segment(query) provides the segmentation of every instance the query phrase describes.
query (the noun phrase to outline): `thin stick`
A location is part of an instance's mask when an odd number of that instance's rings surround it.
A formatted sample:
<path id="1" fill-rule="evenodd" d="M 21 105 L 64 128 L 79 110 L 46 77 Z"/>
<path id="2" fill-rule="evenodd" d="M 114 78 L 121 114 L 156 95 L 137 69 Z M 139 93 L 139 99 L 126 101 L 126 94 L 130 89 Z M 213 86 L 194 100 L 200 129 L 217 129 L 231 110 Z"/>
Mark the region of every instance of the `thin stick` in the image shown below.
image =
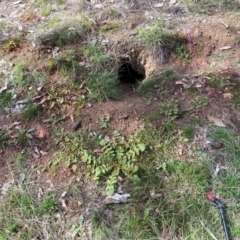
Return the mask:
<path id="1" fill-rule="evenodd" d="M 214 240 L 218 240 L 213 234 L 210 230 L 211 229 L 207 228 L 201 220 L 199 220 L 201 224 L 203 227 Z"/>

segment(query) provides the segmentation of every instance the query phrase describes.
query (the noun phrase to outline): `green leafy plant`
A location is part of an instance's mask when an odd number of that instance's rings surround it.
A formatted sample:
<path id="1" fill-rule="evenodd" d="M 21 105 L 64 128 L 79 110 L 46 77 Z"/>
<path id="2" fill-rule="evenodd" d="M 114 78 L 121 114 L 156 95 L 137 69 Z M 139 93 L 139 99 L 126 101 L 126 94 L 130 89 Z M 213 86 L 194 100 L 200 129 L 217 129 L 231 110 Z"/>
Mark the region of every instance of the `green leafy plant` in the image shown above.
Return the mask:
<path id="1" fill-rule="evenodd" d="M 175 53 L 177 57 L 184 61 L 188 62 L 190 58 L 190 53 L 187 47 L 186 43 L 180 41 L 176 43 L 173 49 L 174 55 Z"/>
<path id="2" fill-rule="evenodd" d="M 71 154 L 61 156 L 66 161 L 69 166 L 74 163 L 78 163 L 80 158 L 80 161 L 86 165 L 88 173 L 93 176 L 94 180 L 106 179 L 106 192 L 108 196 L 114 193 L 117 183 L 119 175 L 123 174 L 134 181 L 140 180 L 137 174 L 139 168 L 138 165 L 139 159 L 141 155 L 146 149 L 146 145 L 142 142 L 140 138 L 137 134 L 130 136 L 128 140 L 122 136 L 116 131 L 114 131 L 112 139 L 108 141 L 104 139 L 101 139 L 96 143 L 97 151 L 93 151 L 89 149 L 83 147 L 83 139 L 77 139 L 80 137 L 76 137 L 71 140 L 68 136 L 68 142 L 62 145 L 66 152 Z"/>
<path id="3" fill-rule="evenodd" d="M 100 118 L 97 122 L 100 127 L 101 128 L 105 129 L 108 128 L 108 124 L 110 119 L 110 116 L 104 116 Z"/>
<path id="4" fill-rule="evenodd" d="M 55 212 L 58 210 L 58 203 L 57 199 L 55 195 L 48 195 L 50 196 L 45 196 L 39 204 L 36 210 L 37 214 L 41 216 L 48 213 Z"/>
<path id="5" fill-rule="evenodd" d="M 210 87 L 217 88 L 224 88 L 228 86 L 233 86 L 237 84 L 232 81 L 231 82 L 231 78 L 230 76 L 224 77 L 219 76 L 216 74 L 212 73 L 208 75 L 208 78 L 210 78 L 207 82 Z"/>
<path id="6" fill-rule="evenodd" d="M 207 96 L 203 95 L 202 96 L 198 96 L 194 99 L 192 101 L 192 105 L 189 110 L 190 112 L 194 112 L 198 111 L 203 107 L 208 105 L 209 103 L 209 98 Z"/>
<path id="7" fill-rule="evenodd" d="M 14 137 L 15 137 L 17 144 L 20 144 L 21 145 L 26 143 L 31 144 L 31 140 L 33 139 L 32 133 L 36 130 L 33 128 L 27 129 L 20 127 L 16 127 L 17 131 L 17 132 Z"/>
<path id="8" fill-rule="evenodd" d="M 158 106 L 158 111 L 159 115 L 165 116 L 166 117 L 170 120 L 173 120 L 180 116 L 179 102 L 177 100 L 173 99 L 169 100 L 168 102 L 164 103 L 160 103 Z"/>

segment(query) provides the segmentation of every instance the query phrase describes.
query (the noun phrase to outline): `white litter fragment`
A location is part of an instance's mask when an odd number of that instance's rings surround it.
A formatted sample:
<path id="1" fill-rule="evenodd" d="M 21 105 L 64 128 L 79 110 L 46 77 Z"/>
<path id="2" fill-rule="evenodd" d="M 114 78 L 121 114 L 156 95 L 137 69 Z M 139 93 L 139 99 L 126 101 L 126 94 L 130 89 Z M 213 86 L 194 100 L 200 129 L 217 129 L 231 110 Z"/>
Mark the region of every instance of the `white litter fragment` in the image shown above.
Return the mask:
<path id="1" fill-rule="evenodd" d="M 162 3 L 157 3 L 153 5 L 155 6 L 153 7 L 159 8 L 164 6 L 164 4 Z"/>
<path id="2" fill-rule="evenodd" d="M 130 194 L 120 194 L 116 193 L 111 196 L 109 196 L 104 199 L 104 203 L 107 204 L 115 204 L 124 203 L 128 202 L 128 198 L 130 197 Z"/>
<path id="3" fill-rule="evenodd" d="M 224 50 L 227 50 L 231 49 L 231 46 L 225 46 L 221 48 L 218 49 L 222 51 Z"/>

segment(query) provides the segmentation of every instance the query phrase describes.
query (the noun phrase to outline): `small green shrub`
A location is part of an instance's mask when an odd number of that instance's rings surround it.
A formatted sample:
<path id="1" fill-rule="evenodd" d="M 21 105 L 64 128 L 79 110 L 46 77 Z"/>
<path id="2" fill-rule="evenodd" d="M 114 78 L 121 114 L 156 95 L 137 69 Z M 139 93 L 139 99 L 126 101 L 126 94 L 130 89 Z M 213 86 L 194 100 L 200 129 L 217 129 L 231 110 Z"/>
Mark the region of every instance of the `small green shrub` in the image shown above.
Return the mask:
<path id="1" fill-rule="evenodd" d="M 158 106 L 158 113 L 163 116 L 167 117 L 169 120 L 173 120 L 180 116 L 179 102 L 177 100 L 173 99 L 169 100 L 169 101 L 164 103 L 160 103 Z"/>
<path id="2" fill-rule="evenodd" d="M 58 203 L 57 199 L 55 195 L 51 195 L 49 196 L 45 196 L 39 204 L 36 210 L 37 214 L 41 216 L 48 213 L 55 212 L 58 210 Z"/>
<path id="3" fill-rule="evenodd" d="M 207 83 L 208 83 L 209 86 L 215 88 L 224 88 L 228 86 L 233 86 L 237 84 L 231 81 L 231 77 L 223 77 L 216 75 L 218 74 L 212 73 L 207 76 L 210 78 Z"/>
<path id="4" fill-rule="evenodd" d="M 16 127 L 17 131 L 17 132 L 14 137 L 15 137 L 16 143 L 20 145 L 23 145 L 27 143 L 27 144 L 31 145 L 31 141 L 33 138 L 32 134 L 35 130 L 34 128 L 28 129 L 27 129 L 20 127 Z"/>
<path id="5" fill-rule="evenodd" d="M 176 43 L 173 49 L 173 53 L 176 54 L 177 57 L 184 61 L 188 62 L 190 58 L 190 53 L 187 47 L 186 43 L 180 41 Z"/>
<path id="6" fill-rule="evenodd" d="M 195 128 L 193 126 L 189 125 L 187 127 L 186 125 L 183 129 L 183 133 L 185 138 L 190 139 L 194 136 L 195 132 Z"/>
<path id="7" fill-rule="evenodd" d="M 39 115 L 40 107 L 39 105 L 29 104 L 26 108 L 22 114 L 22 118 L 25 120 L 30 120 L 38 117 Z"/>

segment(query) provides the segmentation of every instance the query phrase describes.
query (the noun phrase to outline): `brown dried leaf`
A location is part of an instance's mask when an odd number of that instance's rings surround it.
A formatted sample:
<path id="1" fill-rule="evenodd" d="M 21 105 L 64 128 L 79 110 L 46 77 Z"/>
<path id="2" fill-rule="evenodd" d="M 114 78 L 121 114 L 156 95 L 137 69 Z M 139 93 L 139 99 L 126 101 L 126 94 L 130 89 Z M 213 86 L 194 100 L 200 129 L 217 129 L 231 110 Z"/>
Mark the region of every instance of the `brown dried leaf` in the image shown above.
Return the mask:
<path id="1" fill-rule="evenodd" d="M 233 96 L 233 94 L 231 93 L 224 93 L 223 96 L 225 99 L 231 99 Z"/>
<path id="2" fill-rule="evenodd" d="M 222 120 L 214 117 L 208 116 L 208 120 L 214 123 L 215 126 L 222 127 L 226 127 L 224 123 L 223 124 Z"/>
<path id="3" fill-rule="evenodd" d="M 72 171 L 75 173 L 76 172 L 78 167 L 76 166 L 78 165 L 74 164 L 72 166 Z"/>
<path id="4" fill-rule="evenodd" d="M 44 156 L 48 154 L 48 152 L 45 152 L 41 150 L 39 151 L 42 156 Z"/>

